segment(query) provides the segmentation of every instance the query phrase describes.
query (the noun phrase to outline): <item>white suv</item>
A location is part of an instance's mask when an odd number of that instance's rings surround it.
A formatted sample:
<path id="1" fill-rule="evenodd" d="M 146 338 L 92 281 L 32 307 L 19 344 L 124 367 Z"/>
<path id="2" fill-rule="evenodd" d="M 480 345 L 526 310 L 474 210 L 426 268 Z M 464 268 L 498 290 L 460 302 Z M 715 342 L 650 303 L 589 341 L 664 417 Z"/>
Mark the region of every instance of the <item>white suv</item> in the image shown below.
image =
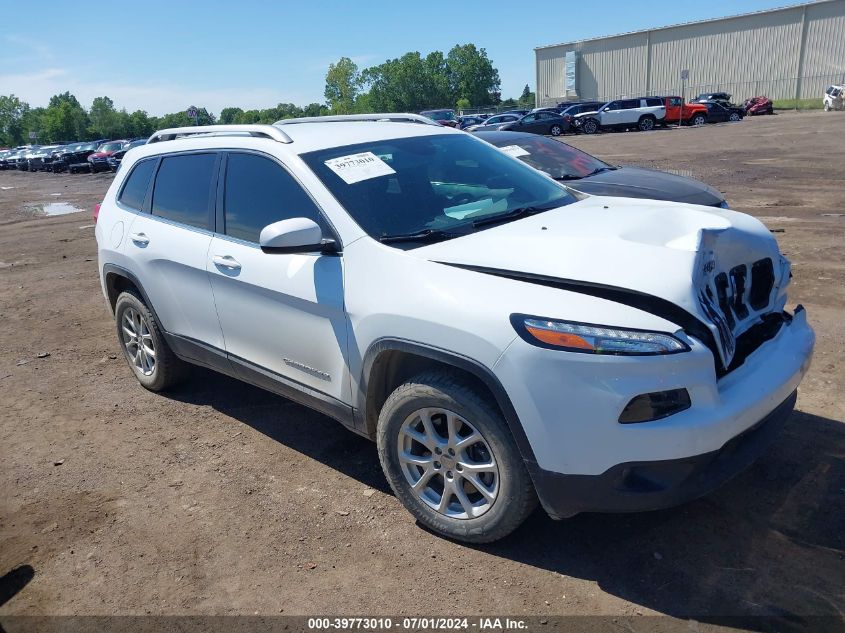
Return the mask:
<path id="1" fill-rule="evenodd" d="M 617 100 L 606 103 L 596 111 L 580 113 L 573 118 L 573 125 L 585 133 L 592 134 L 602 129 L 625 129 L 636 128 L 642 131 L 652 130 L 657 124 L 664 121 L 666 114 L 665 104 L 661 97 L 646 97 L 642 98 Z"/>
<path id="2" fill-rule="evenodd" d="M 396 121 L 386 117 L 337 118 L 290 121 L 270 126 L 218 126 L 164 130 L 128 153 L 100 208 L 96 231 L 102 285 L 128 364 L 144 387 L 156 391 L 171 387 L 190 363 L 205 366 L 270 390 L 327 414 L 357 433 L 377 441 L 381 465 L 397 497 L 423 525 L 455 539 L 485 543 L 510 533 L 540 503 L 555 519 L 586 511 L 630 511 L 666 507 L 707 493 L 760 455 L 794 407 L 797 387 L 810 361 L 815 338 L 802 307 L 785 312 L 790 268 L 769 231 L 754 218 L 727 210 L 668 202 L 587 196 L 571 191 L 515 158 L 468 134 L 440 126 Z"/>

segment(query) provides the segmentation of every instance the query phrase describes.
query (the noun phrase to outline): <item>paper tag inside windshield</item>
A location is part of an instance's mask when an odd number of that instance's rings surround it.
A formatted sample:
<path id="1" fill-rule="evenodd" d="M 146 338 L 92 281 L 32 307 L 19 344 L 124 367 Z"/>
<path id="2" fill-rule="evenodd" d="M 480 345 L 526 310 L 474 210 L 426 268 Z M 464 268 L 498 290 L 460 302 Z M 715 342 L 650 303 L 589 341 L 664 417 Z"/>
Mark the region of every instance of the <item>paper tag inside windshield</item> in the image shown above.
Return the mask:
<path id="1" fill-rule="evenodd" d="M 498 148 L 503 152 L 514 157 L 518 157 L 528 155 L 531 153 L 526 150 L 518 145 L 511 145 Z"/>
<path id="2" fill-rule="evenodd" d="M 395 174 L 395 171 L 380 158 L 371 152 L 363 152 L 357 154 L 340 157 L 325 161 L 325 165 L 328 167 L 348 184 L 352 184 L 362 181 L 386 175 Z"/>

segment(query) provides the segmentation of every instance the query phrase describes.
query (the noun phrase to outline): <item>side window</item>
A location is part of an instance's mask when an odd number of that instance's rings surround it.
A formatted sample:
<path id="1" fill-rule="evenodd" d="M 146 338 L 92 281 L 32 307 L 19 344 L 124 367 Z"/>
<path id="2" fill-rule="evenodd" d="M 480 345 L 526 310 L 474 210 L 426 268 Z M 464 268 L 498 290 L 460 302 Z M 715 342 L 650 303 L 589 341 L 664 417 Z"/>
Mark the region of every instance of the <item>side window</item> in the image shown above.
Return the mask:
<path id="1" fill-rule="evenodd" d="M 610 102 L 605 109 L 608 111 L 613 111 L 621 109 L 620 102 Z"/>
<path id="2" fill-rule="evenodd" d="M 640 107 L 640 100 L 636 99 L 626 100 L 622 102 L 621 109 L 634 109 Z"/>
<path id="3" fill-rule="evenodd" d="M 143 203 L 156 162 L 155 158 L 138 162 L 133 168 L 126 180 L 118 197 L 118 201 L 125 205 L 138 210 L 142 208 Z"/>
<path id="4" fill-rule="evenodd" d="M 526 115 L 522 120 L 523 123 L 529 123 L 534 121 L 538 119 L 536 114 L 529 114 L 531 115 Z"/>
<path id="5" fill-rule="evenodd" d="M 661 99 L 657 98 L 648 98 L 644 101 L 646 101 L 646 105 L 650 107 L 658 107 L 663 105 L 663 101 Z"/>
<path id="6" fill-rule="evenodd" d="M 315 204 L 295 179 L 284 169 L 273 160 L 252 154 L 230 153 L 228 159 L 226 171 L 224 202 L 225 233 L 230 236 L 252 242 L 258 242 L 261 230 L 266 226 L 275 222 L 296 217 L 310 218 L 324 227 L 324 222 Z"/>
<path id="7" fill-rule="evenodd" d="M 152 205 L 152 214 L 180 223 L 205 229 L 210 229 L 211 208 L 210 203 L 217 154 L 187 154 L 164 157 L 155 180 Z"/>

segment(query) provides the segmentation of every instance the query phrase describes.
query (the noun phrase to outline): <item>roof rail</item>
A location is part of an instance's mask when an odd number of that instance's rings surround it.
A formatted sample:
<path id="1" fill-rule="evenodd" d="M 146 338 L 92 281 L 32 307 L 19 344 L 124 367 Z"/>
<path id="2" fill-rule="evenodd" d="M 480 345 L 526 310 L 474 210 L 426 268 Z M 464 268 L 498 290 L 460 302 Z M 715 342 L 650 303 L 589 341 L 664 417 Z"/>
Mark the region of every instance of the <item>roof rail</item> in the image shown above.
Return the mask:
<path id="1" fill-rule="evenodd" d="M 216 125 L 170 128 L 157 131 L 150 136 L 147 142 L 152 143 L 171 140 L 182 137 L 198 135 L 242 135 L 246 134 L 250 136 L 268 138 L 283 143 L 293 143 L 292 139 L 283 131 L 273 125 L 259 125 L 236 124 L 232 125 Z"/>
<path id="2" fill-rule="evenodd" d="M 365 121 L 376 122 L 381 121 L 396 122 L 415 123 L 439 126 L 440 125 L 430 118 L 418 114 L 406 113 L 372 113 L 370 114 L 334 115 L 326 116 L 304 117 L 285 119 L 275 122 L 274 125 L 279 126 L 291 124 L 323 122 L 338 122 Z"/>

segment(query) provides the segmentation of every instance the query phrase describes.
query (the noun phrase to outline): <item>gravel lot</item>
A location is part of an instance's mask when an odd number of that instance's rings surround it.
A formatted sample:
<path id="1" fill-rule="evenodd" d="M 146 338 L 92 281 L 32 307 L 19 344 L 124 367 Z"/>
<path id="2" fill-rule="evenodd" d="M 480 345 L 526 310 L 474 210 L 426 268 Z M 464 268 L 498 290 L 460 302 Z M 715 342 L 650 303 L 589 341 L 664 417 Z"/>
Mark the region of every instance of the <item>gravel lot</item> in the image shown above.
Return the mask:
<path id="1" fill-rule="evenodd" d="M 795 269 L 790 301 L 804 304 L 818 336 L 816 356 L 787 430 L 770 453 L 744 474 L 710 496 L 677 509 L 634 515 L 585 515 L 555 523 L 539 511 L 511 537 L 491 546 L 471 547 L 446 541 L 421 529 L 391 494 L 379 469 L 375 447 L 327 418 L 260 390 L 198 368 L 186 385 L 166 395 L 149 394 L 137 384 L 121 356 L 111 318 L 99 289 L 91 209 L 102 198 L 112 176 L 0 172 L 0 487 L 0 576 L 27 564 L 34 572 L 30 582 L 0 607 L 0 614 L 495 614 L 668 615 L 679 617 L 781 615 L 799 624 L 810 615 L 841 615 L 845 610 L 845 198 L 845 113 L 789 113 L 703 128 L 571 137 L 562 139 L 613 163 L 670 169 L 705 180 L 724 192 L 734 208 L 756 215 L 773 230 Z M 85 211 L 51 218 L 41 214 L 42 205 L 58 201 Z"/>

